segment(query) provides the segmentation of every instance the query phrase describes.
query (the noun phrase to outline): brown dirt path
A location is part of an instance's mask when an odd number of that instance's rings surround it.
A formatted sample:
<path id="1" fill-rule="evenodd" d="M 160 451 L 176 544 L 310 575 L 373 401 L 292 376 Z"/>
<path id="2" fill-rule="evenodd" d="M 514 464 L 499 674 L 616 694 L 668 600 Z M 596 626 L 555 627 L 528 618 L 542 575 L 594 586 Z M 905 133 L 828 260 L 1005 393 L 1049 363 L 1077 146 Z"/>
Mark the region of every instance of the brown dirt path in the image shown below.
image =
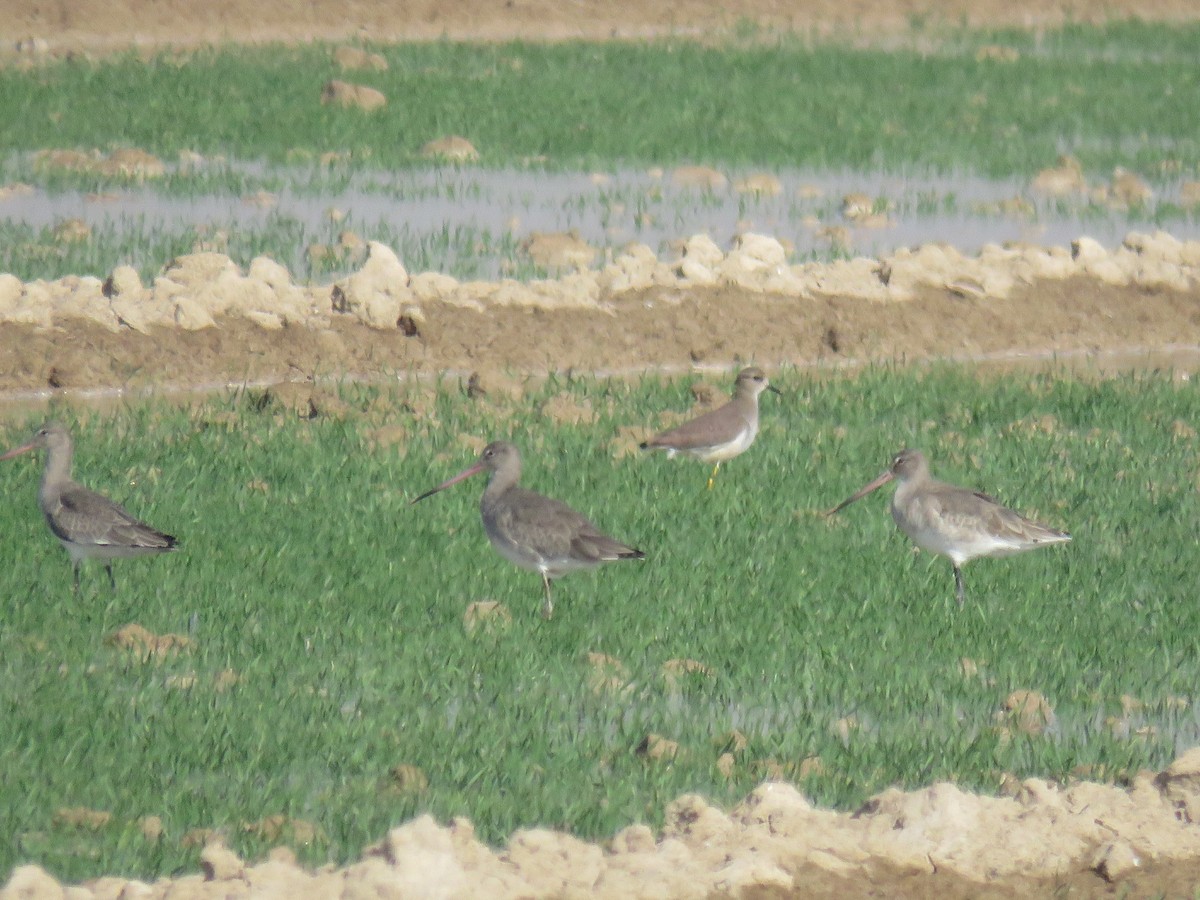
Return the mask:
<path id="1" fill-rule="evenodd" d="M 367 39 L 374 41 L 452 39 L 502 40 L 513 39 L 627 38 L 666 33 L 693 34 L 731 29 L 746 21 L 767 28 L 823 33 L 838 31 L 870 40 L 877 36 L 902 33 L 914 25 L 1004 25 L 1034 27 L 1135 16 L 1149 20 L 1183 20 L 1197 16 L 1194 0 L 1076 0 L 806 0 L 802 3 L 782 3 L 777 0 L 743 0 L 735 5 L 707 0 L 594 0 L 585 4 L 569 0 L 409 0 L 344 0 L 337 2 L 302 0 L 217 0 L 202 4 L 179 0 L 0 0 L 0 21 L 9 40 L 41 36 L 60 49 L 111 50 L 129 46 L 190 45 L 228 41 L 247 42 Z"/>
<path id="2" fill-rule="evenodd" d="M 157 327 L 148 335 L 79 321 L 46 329 L 7 323 L 0 332 L 0 394 L 77 393 L 103 388 L 138 391 L 280 381 L 306 383 L 347 376 L 382 381 L 404 372 L 428 378 L 477 376 L 483 384 L 505 373 L 538 374 L 564 370 L 632 373 L 655 369 L 684 372 L 697 365 L 728 368 L 750 360 L 773 369 L 787 365 L 828 369 L 884 361 L 988 357 L 1096 370 L 1111 365 L 1169 365 L 1190 371 L 1200 360 L 1195 353 L 1151 352 L 1186 343 L 1200 344 L 1200 290 L 1186 292 L 1106 285 L 1085 277 L 1062 281 L 1045 281 L 1020 289 L 1003 301 L 970 300 L 945 289 L 928 288 L 906 302 L 882 303 L 835 296 L 801 299 L 751 293 L 730 287 L 650 290 L 623 293 L 602 308 L 547 310 L 517 306 L 473 310 L 439 303 L 425 306 L 425 320 L 414 334 L 371 328 L 347 316 L 320 330 L 294 326 L 270 332 L 243 318 L 223 318 L 216 327 L 191 332 Z M 1106 364 L 1104 351 L 1130 347 L 1133 351 Z"/>

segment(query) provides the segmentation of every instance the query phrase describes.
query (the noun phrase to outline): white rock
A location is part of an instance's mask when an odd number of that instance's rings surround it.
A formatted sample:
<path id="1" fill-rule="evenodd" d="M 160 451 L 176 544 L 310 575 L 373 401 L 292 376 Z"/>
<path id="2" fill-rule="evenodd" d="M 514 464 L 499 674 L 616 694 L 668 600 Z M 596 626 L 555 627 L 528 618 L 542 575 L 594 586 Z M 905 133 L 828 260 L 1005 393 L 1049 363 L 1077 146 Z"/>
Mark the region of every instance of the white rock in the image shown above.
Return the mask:
<path id="1" fill-rule="evenodd" d="M 798 298 L 810 296 L 808 281 L 802 276 L 797 268 L 782 266 L 768 274 L 763 283 L 764 290 L 769 293 Z"/>
<path id="2" fill-rule="evenodd" d="M 692 844 L 703 844 L 718 840 L 732 832 L 736 827 L 729 816 L 708 804 L 700 795 L 688 794 L 679 797 L 669 803 L 666 809 L 663 830 L 664 837 L 675 837 Z"/>
<path id="3" fill-rule="evenodd" d="M 848 260 L 838 260 L 824 264 L 809 263 L 800 268 L 808 289 L 815 293 L 847 296 L 879 301 L 886 300 L 908 300 L 912 295 L 902 286 L 888 286 L 880 278 L 880 264 L 875 260 L 863 256 Z"/>
<path id="4" fill-rule="evenodd" d="M 159 275 L 154 280 L 151 290 L 152 294 L 157 298 L 162 299 L 167 299 L 172 298 L 180 294 L 185 290 L 184 286 L 176 282 L 166 275 Z"/>
<path id="5" fill-rule="evenodd" d="M 267 330 L 281 330 L 286 324 L 282 316 L 275 312 L 260 310 L 247 310 L 244 314 L 245 318 L 253 322 L 259 326 Z"/>
<path id="6" fill-rule="evenodd" d="M 1082 268 L 1084 273 L 1102 282 L 1116 286 L 1123 286 L 1129 284 L 1132 279 L 1133 275 L 1115 259 L 1110 258 L 1087 263 Z"/>
<path id="7" fill-rule="evenodd" d="M 733 897 L 778 896 L 783 892 L 791 893 L 796 887 L 791 876 L 781 867 L 751 855 L 734 859 L 727 865 L 714 874 L 712 882 L 718 896 Z"/>
<path id="8" fill-rule="evenodd" d="M 787 252 L 779 240 L 770 236 L 753 233 L 746 233 L 739 236 L 735 242 L 735 248 L 728 256 L 740 255 L 748 265 L 760 268 L 778 267 L 787 263 Z"/>
<path id="9" fill-rule="evenodd" d="M 290 287 L 293 283 L 289 272 L 286 267 L 269 257 L 259 256 L 251 261 L 248 271 L 248 278 L 262 282 L 277 290 Z"/>
<path id="10" fill-rule="evenodd" d="M 0 273 L 0 321 L 10 321 L 10 316 L 18 309 L 24 288 L 23 283 L 14 275 L 7 273 Z"/>
<path id="11" fill-rule="evenodd" d="M 1118 839 L 1107 844 L 1097 853 L 1093 861 L 1093 869 L 1106 880 L 1111 882 L 1120 880 L 1138 869 L 1142 863 L 1140 857 L 1126 841 Z"/>
<path id="12" fill-rule="evenodd" d="M 1135 232 L 1128 233 L 1123 242 L 1123 246 L 1136 252 L 1144 258 L 1164 262 L 1174 266 L 1179 266 L 1183 264 L 1183 242 L 1172 235 L 1160 230 L 1151 235 Z"/>
<path id="13" fill-rule="evenodd" d="M 107 281 L 107 288 L 111 296 L 115 297 L 122 296 L 139 296 L 145 289 L 137 270 L 128 265 L 120 265 L 111 272 Z"/>
<path id="14" fill-rule="evenodd" d="M 391 866 L 395 896 L 451 897 L 466 891 L 469 885 L 462 861 L 458 859 L 456 847 L 450 829 L 438 825 L 430 815 L 426 814 L 388 832 L 382 847 Z"/>
<path id="15" fill-rule="evenodd" d="M 194 331 L 216 326 L 215 320 L 208 310 L 193 298 L 186 296 L 180 296 L 174 300 L 173 318 L 176 325 L 185 330 Z"/>
<path id="16" fill-rule="evenodd" d="M 782 782 L 767 782 L 754 789 L 732 812 L 731 818 L 744 824 L 769 824 L 780 812 L 790 814 L 798 810 L 806 812 L 812 809 L 811 804 L 793 785 Z"/>
<path id="17" fill-rule="evenodd" d="M 245 865 L 239 856 L 220 842 L 214 842 L 206 845 L 201 853 L 201 865 L 207 881 L 227 881 L 241 880 L 244 874 Z"/>
<path id="18" fill-rule="evenodd" d="M 377 291 L 363 294 L 355 310 L 362 322 L 376 329 L 388 329 L 396 327 L 403 303 L 401 299 L 391 292 Z"/>
<path id="19" fill-rule="evenodd" d="M 725 254 L 709 235 L 703 233 L 699 233 L 688 238 L 684 244 L 682 254 L 684 259 L 692 261 L 706 267 L 716 267 L 724 258 Z"/>
<path id="20" fill-rule="evenodd" d="M 1181 260 L 1182 264 L 1191 268 L 1200 268 L 1200 240 L 1190 240 L 1183 243 L 1180 249 Z"/>
<path id="21" fill-rule="evenodd" d="M 6 319 L 16 324 L 26 324 L 41 328 L 50 328 L 53 323 L 53 298 L 45 282 L 36 280 L 25 285 L 14 309 Z"/>
<path id="22" fill-rule="evenodd" d="M 125 882 L 121 887 L 120 893 L 116 896 L 121 900 L 147 900 L 158 895 L 157 891 L 150 885 L 140 881 L 132 880 Z M 89 892 L 82 896 L 90 898 L 96 897 L 97 893 Z M 69 887 L 65 900 L 72 900 Z"/>
<path id="23" fill-rule="evenodd" d="M 224 254 L 212 252 L 199 252 L 178 257 L 171 261 L 164 270 L 163 274 L 174 282 L 183 286 L 192 286 L 209 282 L 227 273 L 240 274 L 240 270 L 233 260 Z"/>
<path id="24" fill-rule="evenodd" d="M 677 271 L 682 279 L 694 286 L 710 286 L 716 284 L 718 280 L 717 273 L 707 265 L 686 256 L 678 265 Z"/>
<path id="25" fill-rule="evenodd" d="M 1071 245 L 1072 257 L 1079 263 L 1084 264 L 1107 259 L 1109 255 L 1107 250 L 1097 240 L 1084 236 L 1072 241 Z"/>
<path id="26" fill-rule="evenodd" d="M 577 308 L 595 308 L 600 298 L 600 273 L 593 270 L 585 270 L 576 272 L 555 281 L 536 281 L 529 284 L 533 297 L 533 303 L 541 308 L 552 309 Z"/>
<path id="27" fill-rule="evenodd" d="M 409 286 L 417 300 L 425 302 L 444 299 L 455 292 L 459 285 L 458 280 L 448 275 L 437 272 L 424 272 L 413 276 Z"/>
<path id="28" fill-rule="evenodd" d="M 156 303 L 153 297 L 126 292 L 115 296 L 110 302 L 110 309 L 120 323 L 142 334 L 148 334 L 153 326 L 168 326 L 174 324 L 174 305 Z"/>
<path id="29" fill-rule="evenodd" d="M 63 887 L 42 868 L 36 865 L 22 865 L 14 868 L 8 881 L 0 890 L 0 894 L 7 898 L 35 898 L 39 900 L 54 900 L 65 897 Z"/>
<path id="30" fill-rule="evenodd" d="M 413 301 L 413 294 L 408 287 L 409 275 L 394 252 L 384 244 L 373 241 L 368 244 L 367 259 L 361 269 L 347 278 L 342 284 L 348 310 L 369 326 L 380 329 L 396 329 L 402 307 Z"/>
<path id="31" fill-rule="evenodd" d="M 631 290 L 645 290 L 655 285 L 658 260 L 653 250 L 643 244 L 632 244 L 627 248 L 602 270 L 602 283 L 607 290 L 613 293 L 619 293 Z M 670 280 L 674 280 L 673 273 Z"/>
<path id="32" fill-rule="evenodd" d="M 1192 281 L 1179 266 L 1163 260 L 1151 258 L 1144 260 L 1134 271 L 1132 281 L 1142 287 L 1156 289 L 1168 289 L 1180 291 L 1186 291 L 1191 287 Z"/>
<path id="33" fill-rule="evenodd" d="M 54 296 L 55 318 L 81 319 L 97 323 L 113 332 L 120 330 L 120 323 L 111 308 L 109 299 L 104 295 L 102 282 L 93 276 L 78 277 L 70 276 L 50 283 L 50 290 Z"/>
<path id="34" fill-rule="evenodd" d="M 1042 278 L 1049 279 L 1064 279 L 1077 275 L 1077 267 L 1069 252 L 1054 247 L 1049 251 L 1039 248 L 1027 248 L 1021 253 L 1020 264 L 1016 270 L 1024 281 L 1029 282 Z"/>

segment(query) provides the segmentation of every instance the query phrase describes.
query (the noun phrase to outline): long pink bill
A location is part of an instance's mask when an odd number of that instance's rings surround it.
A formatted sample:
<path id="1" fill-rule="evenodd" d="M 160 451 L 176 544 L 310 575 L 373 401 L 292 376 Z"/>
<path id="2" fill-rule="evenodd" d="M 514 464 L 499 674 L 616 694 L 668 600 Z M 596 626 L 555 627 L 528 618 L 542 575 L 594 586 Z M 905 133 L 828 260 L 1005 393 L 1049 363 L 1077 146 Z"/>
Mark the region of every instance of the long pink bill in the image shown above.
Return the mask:
<path id="1" fill-rule="evenodd" d="M 860 489 L 851 496 L 833 508 L 825 512 L 825 516 L 831 516 L 837 513 L 844 508 L 881 487 L 889 482 L 895 477 L 891 470 L 887 470 L 880 475 L 874 480 Z"/>
<path id="2" fill-rule="evenodd" d="M 6 460 L 26 452 L 36 449 L 36 442 L 31 442 L 27 444 L 17 447 L 7 452 L 0 456 L 0 460 Z"/>
<path id="3" fill-rule="evenodd" d="M 484 465 L 481 463 L 477 463 L 462 472 L 439 485 L 421 494 L 409 503 L 411 505 L 454 485 L 484 470 Z"/>

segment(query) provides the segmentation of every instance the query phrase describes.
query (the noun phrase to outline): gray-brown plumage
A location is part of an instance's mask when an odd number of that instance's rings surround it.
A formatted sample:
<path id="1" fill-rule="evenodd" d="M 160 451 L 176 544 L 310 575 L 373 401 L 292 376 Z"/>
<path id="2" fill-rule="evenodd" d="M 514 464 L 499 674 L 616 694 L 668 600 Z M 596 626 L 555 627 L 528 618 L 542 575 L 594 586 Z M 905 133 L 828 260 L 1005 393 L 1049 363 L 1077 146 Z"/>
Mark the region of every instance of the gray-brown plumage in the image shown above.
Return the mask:
<path id="1" fill-rule="evenodd" d="M 116 587 L 111 565 L 111 559 L 161 553 L 177 547 L 176 539 L 138 520 L 113 501 L 74 482 L 71 477 L 73 447 L 70 433 L 60 424 L 48 423 L 38 430 L 31 441 L 4 454 L 0 459 L 8 459 L 31 450 L 46 449 L 47 455 L 38 495 L 39 505 L 47 523 L 69 555 L 74 569 L 74 591 L 79 591 L 81 564 L 90 558 L 103 559 L 114 592 Z"/>
<path id="2" fill-rule="evenodd" d="M 917 450 L 905 449 L 896 454 L 887 470 L 826 514 L 832 515 L 895 478 L 899 483 L 890 506 L 893 518 L 902 531 L 921 548 L 950 559 L 954 570 L 957 602 L 961 607 L 966 599 L 961 566 L 978 557 L 1002 557 L 1043 546 L 1068 542 L 1072 539 L 1068 533 L 1031 521 L 983 493 L 949 484 L 932 478 L 926 458 Z"/>
<path id="3" fill-rule="evenodd" d="M 732 399 L 722 406 L 657 435 L 640 445 L 641 450 L 664 449 L 670 459 L 680 454 L 715 464 L 706 486 L 711 489 L 721 462 L 734 458 L 747 450 L 755 440 L 759 426 L 759 398 L 764 389 L 780 394 L 777 388 L 771 386 L 764 372 L 756 367 L 747 367 L 738 374 Z"/>
<path id="4" fill-rule="evenodd" d="M 593 568 L 604 562 L 626 559 L 644 559 L 643 553 L 602 533 L 586 518 L 565 504 L 520 487 L 521 461 L 518 449 L 512 443 L 497 441 L 485 447 L 476 463 L 461 473 L 414 499 L 415 503 L 482 471 L 488 471 L 491 477 L 480 502 L 482 520 L 489 540 L 498 553 L 519 567 L 539 572 L 543 580 L 545 596 L 541 614 L 548 619 L 553 613 L 551 581 L 574 570 Z"/>

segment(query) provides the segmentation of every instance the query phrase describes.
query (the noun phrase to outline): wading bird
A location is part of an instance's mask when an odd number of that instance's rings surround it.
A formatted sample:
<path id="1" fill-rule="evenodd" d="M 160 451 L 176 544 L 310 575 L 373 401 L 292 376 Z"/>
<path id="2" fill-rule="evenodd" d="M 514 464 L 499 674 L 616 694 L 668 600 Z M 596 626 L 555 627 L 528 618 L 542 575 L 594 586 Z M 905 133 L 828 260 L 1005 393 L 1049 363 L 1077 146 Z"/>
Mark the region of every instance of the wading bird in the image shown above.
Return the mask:
<path id="1" fill-rule="evenodd" d="M 961 608 L 966 598 L 961 566 L 977 557 L 1002 557 L 1043 546 L 1068 542 L 1072 537 L 1067 533 L 1029 520 L 985 494 L 946 483 L 932 478 L 926 458 L 918 450 L 906 449 L 896 454 L 888 469 L 825 515 L 832 515 L 894 479 L 899 482 L 891 503 L 891 513 L 897 525 L 916 545 L 927 551 L 947 557 L 952 563 L 955 578 L 957 602 Z"/>
<path id="2" fill-rule="evenodd" d="M 664 449 L 670 459 L 680 454 L 715 464 L 707 484 L 708 489 L 712 489 L 720 464 L 745 452 L 754 442 L 759 426 L 759 397 L 765 389 L 780 395 L 779 390 L 771 385 L 763 371 L 756 367 L 747 367 L 738 374 L 732 398 L 724 405 L 676 427 L 661 433 L 640 445 L 641 450 Z"/>
<path id="3" fill-rule="evenodd" d="M 46 450 L 46 460 L 38 495 L 39 506 L 51 531 L 59 540 L 72 561 L 74 574 L 74 592 L 79 593 L 80 569 L 84 560 L 91 558 L 103 559 L 114 593 L 116 588 L 111 559 L 161 553 L 177 548 L 176 539 L 136 519 L 119 505 L 105 497 L 74 482 L 71 477 L 73 447 L 70 434 L 61 424 L 47 423 L 38 430 L 31 441 L 0 456 L 1 461 L 38 448 Z"/>
<path id="4" fill-rule="evenodd" d="M 551 581 L 573 571 L 592 568 L 609 561 L 645 558 L 643 553 L 600 532 L 587 518 L 561 502 L 520 487 L 521 461 L 518 449 L 512 443 L 497 441 L 485 447 L 476 463 L 457 475 L 413 499 L 413 504 L 485 470 L 491 474 L 480 503 L 482 521 L 489 541 L 501 556 L 518 566 L 541 573 L 545 594 L 541 615 L 549 620 L 553 612 Z"/>

